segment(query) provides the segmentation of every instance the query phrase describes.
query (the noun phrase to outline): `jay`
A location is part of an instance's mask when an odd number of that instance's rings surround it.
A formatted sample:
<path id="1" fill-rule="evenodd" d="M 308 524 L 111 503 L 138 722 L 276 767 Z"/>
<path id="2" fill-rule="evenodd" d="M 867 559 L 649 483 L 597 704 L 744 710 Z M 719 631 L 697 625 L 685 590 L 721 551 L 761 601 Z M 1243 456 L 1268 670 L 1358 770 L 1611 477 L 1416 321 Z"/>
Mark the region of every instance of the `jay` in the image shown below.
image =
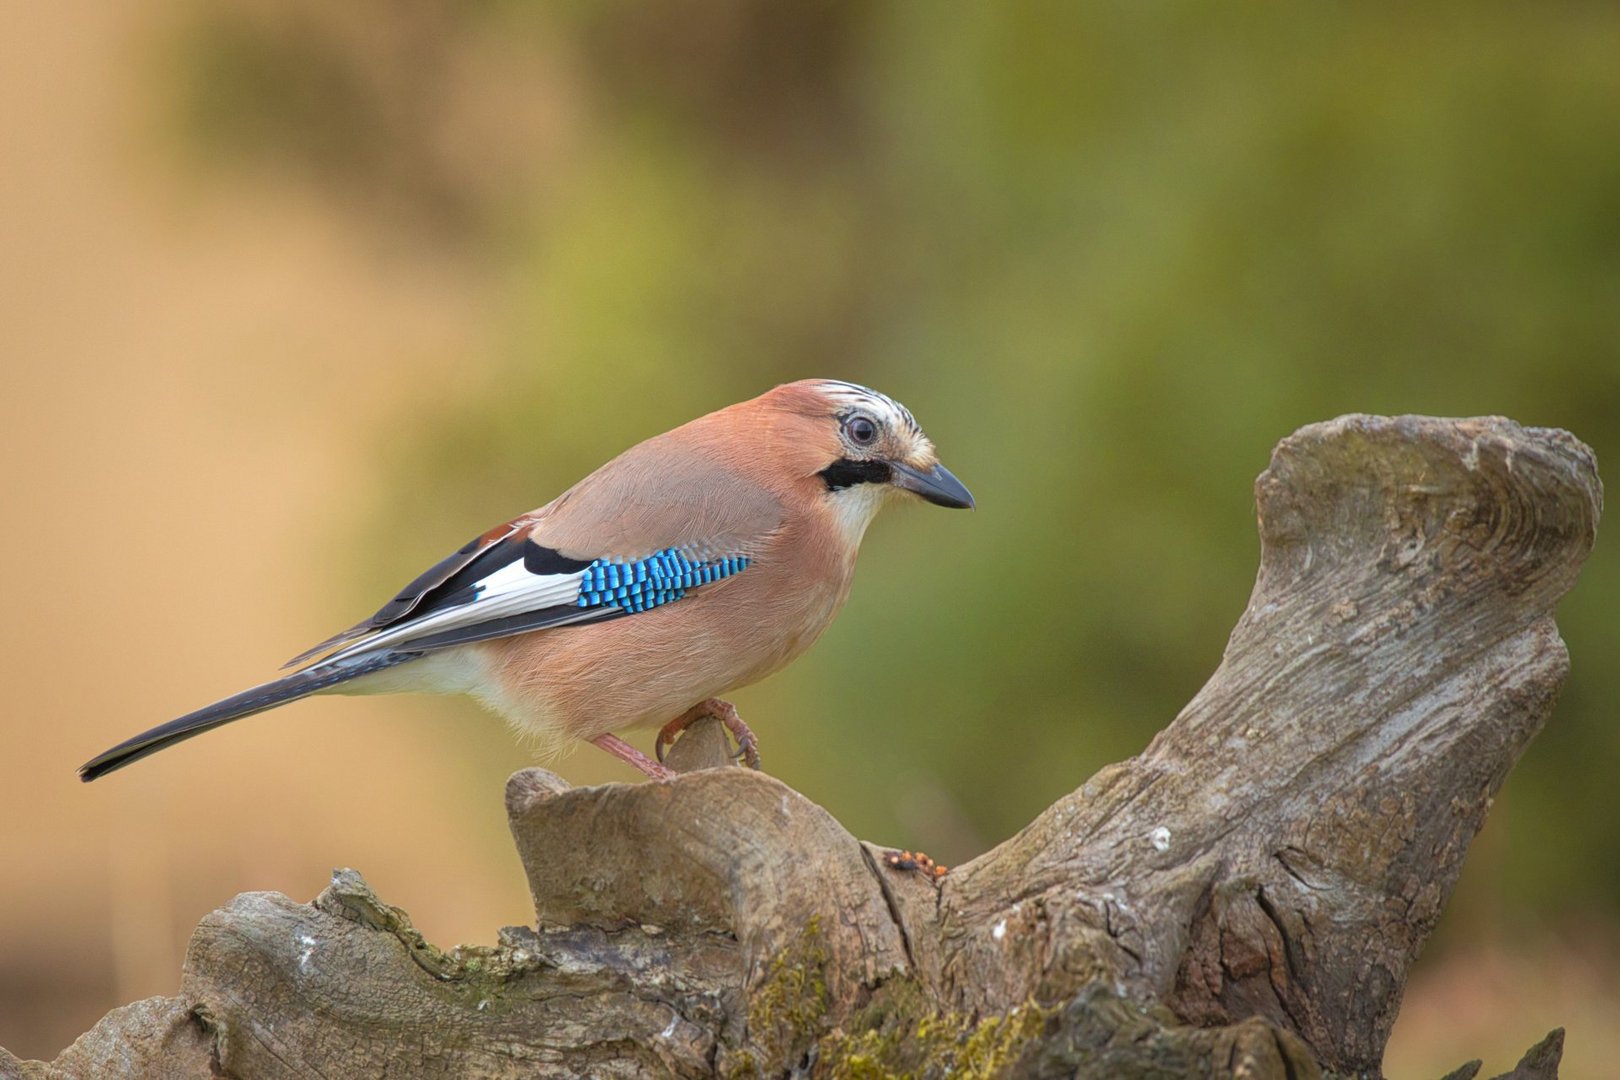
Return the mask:
<path id="1" fill-rule="evenodd" d="M 79 768 L 86 782 L 215 727 L 316 693 L 468 693 L 552 754 L 585 739 L 659 780 L 673 775 L 660 763 L 666 743 L 697 718 L 710 715 L 725 723 L 752 767 L 759 767 L 755 738 L 720 695 L 763 679 L 803 653 L 827 627 L 849 594 L 859 544 L 874 515 L 891 499 L 908 494 L 945 507 L 972 508 L 972 495 L 943 465 L 910 412 L 890 397 L 859 385 L 806 379 L 710 414 L 635 445 L 539 509 L 487 531 L 421 574 L 375 614 L 290 661 L 293 673 L 216 702 L 114 746 Z M 654 761 L 613 733 L 661 724 Z"/>

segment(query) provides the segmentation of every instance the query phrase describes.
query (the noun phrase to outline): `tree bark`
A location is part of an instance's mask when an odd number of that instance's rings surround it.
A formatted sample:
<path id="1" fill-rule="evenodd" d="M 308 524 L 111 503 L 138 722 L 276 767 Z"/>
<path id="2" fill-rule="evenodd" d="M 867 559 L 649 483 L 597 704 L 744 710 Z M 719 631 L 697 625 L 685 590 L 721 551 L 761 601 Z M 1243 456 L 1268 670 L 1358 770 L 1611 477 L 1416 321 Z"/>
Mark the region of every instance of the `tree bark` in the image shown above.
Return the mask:
<path id="1" fill-rule="evenodd" d="M 954 1076 L 1243 1077 L 1376 1076 L 1409 967 L 1439 915 L 1495 793 L 1550 711 L 1568 665 L 1551 613 L 1590 551 L 1602 505 L 1593 454 L 1569 434 L 1492 419 L 1349 417 L 1305 428 L 1279 444 L 1255 487 L 1262 545 L 1259 579 L 1215 675 L 1138 757 L 1102 770 L 995 849 L 940 878 L 853 838 L 823 808 L 769 776 L 724 765 L 724 737 L 712 722 L 694 727 L 671 752 L 681 776 L 670 782 L 576 788 L 537 768 L 514 774 L 506 790 L 511 826 L 535 899 L 536 927 L 503 929 L 498 945 L 439 952 L 347 870 L 310 906 L 273 893 L 244 894 L 203 920 L 190 943 L 180 994 L 118 1009 L 50 1065 L 0 1056 L 0 1074 L 40 1077 L 127 1075 L 548 1077 Z M 1562 1033 L 1553 1033 L 1510 1076 L 1555 1077 Z"/>

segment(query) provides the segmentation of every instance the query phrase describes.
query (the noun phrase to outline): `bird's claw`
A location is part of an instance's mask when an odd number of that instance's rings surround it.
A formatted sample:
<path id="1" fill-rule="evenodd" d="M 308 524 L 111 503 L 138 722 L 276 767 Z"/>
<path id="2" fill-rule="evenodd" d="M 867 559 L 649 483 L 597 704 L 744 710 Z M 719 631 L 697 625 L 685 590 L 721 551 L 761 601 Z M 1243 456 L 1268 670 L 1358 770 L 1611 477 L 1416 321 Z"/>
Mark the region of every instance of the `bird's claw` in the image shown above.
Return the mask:
<path id="1" fill-rule="evenodd" d="M 729 756 L 733 759 L 742 759 L 749 768 L 760 771 L 761 763 L 757 738 L 739 716 L 734 706 L 722 699 L 712 698 L 694 707 L 664 726 L 656 735 L 654 747 L 657 760 L 663 763 L 668 748 L 677 736 L 698 720 L 706 717 L 719 720 L 731 734 L 737 744 L 737 750 Z"/>
<path id="2" fill-rule="evenodd" d="M 758 750 L 758 740 L 746 726 L 742 726 L 740 732 L 733 730 L 738 744 L 736 751 L 729 756 L 733 759 L 743 759 L 748 767 L 757 771 L 761 769 L 761 760 Z"/>

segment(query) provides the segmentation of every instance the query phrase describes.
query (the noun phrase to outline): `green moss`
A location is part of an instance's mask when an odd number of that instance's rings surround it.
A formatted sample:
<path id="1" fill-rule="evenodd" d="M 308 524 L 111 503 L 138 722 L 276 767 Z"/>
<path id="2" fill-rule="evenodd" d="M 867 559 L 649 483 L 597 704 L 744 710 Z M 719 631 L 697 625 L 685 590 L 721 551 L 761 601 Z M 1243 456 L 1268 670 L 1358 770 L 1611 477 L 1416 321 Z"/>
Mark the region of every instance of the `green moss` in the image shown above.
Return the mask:
<path id="1" fill-rule="evenodd" d="M 825 978 L 829 957 L 817 918 L 811 918 L 800 938 L 773 960 L 769 972 L 748 1000 L 748 1040 L 752 1049 L 741 1050 L 728 1061 L 726 1076 L 739 1077 L 762 1075 L 755 1051 L 768 1062 L 790 1063 L 799 1061 L 825 1032 L 832 998 Z"/>
<path id="2" fill-rule="evenodd" d="M 914 977 L 891 977 L 870 991 L 859 1008 L 844 1016 L 837 1012 L 828 976 L 831 959 L 818 925 L 812 921 L 802 936 L 773 960 L 748 1001 L 747 1035 L 741 1044 L 723 1042 L 715 1065 L 726 1080 L 804 1076 L 825 1080 L 998 1080 L 1030 1076 L 1063 1075 L 1098 1080 L 1155 1080 L 1213 1073 L 1217 1063 L 1238 1060 L 1275 1065 L 1268 1078 L 1321 1076 L 1303 1043 L 1257 1018 L 1224 1028 L 1201 1029 L 1184 1026 L 1165 1007 L 1124 999 L 1112 985 L 1091 982 L 1065 1003 L 1045 1005 L 1030 1000 L 1000 1015 L 981 1016 L 942 1009 L 926 987 Z M 1273 1061 L 1279 1045 L 1287 1060 Z"/>
<path id="3" fill-rule="evenodd" d="M 1020 1056 L 1030 1041 L 1038 1037 L 1044 1028 L 1047 1017 L 1046 1011 L 1032 1004 L 1016 1008 L 1006 1016 L 986 1018 L 965 1034 L 958 1059 L 959 1064 L 953 1075 L 971 1078 L 1002 1076 Z"/>
<path id="4" fill-rule="evenodd" d="M 1050 1011 L 1029 1003 L 1004 1015 L 975 1019 L 966 1015 L 939 1012 L 913 979 L 896 979 L 881 987 L 868 1007 L 851 1018 L 845 1029 L 826 1036 L 819 1045 L 817 1074 L 836 1080 L 891 1080 L 895 1078 L 953 1077 L 969 1080 L 1008 1076 L 1030 1042 L 1041 1035 Z"/>
<path id="5" fill-rule="evenodd" d="M 832 996 L 826 976 L 830 959 L 818 922 L 812 920 L 799 940 L 772 961 L 768 973 L 749 999 L 747 1043 L 723 1057 L 722 1074 L 728 1078 L 777 1076 L 813 1059 L 815 1076 L 839 1080 L 952 1077 L 973 1080 L 1009 1075 L 1015 1062 L 1042 1031 L 1051 1011 L 1030 1004 L 1015 1009 L 1006 1015 L 981 1018 L 941 1012 L 918 981 L 908 977 L 891 978 L 875 989 L 865 1005 L 833 1029 Z"/>

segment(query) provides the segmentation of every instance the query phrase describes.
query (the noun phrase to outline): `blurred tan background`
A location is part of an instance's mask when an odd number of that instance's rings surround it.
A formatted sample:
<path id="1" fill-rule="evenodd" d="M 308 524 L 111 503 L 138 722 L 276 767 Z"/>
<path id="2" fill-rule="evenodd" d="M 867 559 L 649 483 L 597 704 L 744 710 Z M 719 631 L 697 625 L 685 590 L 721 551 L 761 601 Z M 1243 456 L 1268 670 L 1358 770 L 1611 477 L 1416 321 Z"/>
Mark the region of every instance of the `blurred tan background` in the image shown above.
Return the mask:
<path id="1" fill-rule="evenodd" d="M 501 782 L 528 759 L 497 722 L 460 700 L 316 700 L 242 723 L 86 788 L 72 770 L 112 741 L 269 676 L 283 659 L 368 612 L 417 570 L 496 521 L 540 503 L 631 442 L 787 379 L 823 374 L 871 383 L 909 403 L 981 503 L 976 515 L 895 514 L 873 527 L 850 608 L 808 659 L 738 698 L 775 771 L 866 836 L 958 861 L 988 847 L 1099 767 L 1138 750 L 1210 673 L 1251 586 L 1256 552 L 1249 487 L 1274 442 L 1302 424 L 1350 411 L 1498 414 L 1569 429 L 1620 461 L 1620 8 L 1445 4 L 1410 11 L 1187 3 L 1159 5 L 664 5 L 168 0 L 0 7 L 0 556 L 10 568 L 0 749 L 0 1046 L 48 1058 L 114 1004 L 174 990 L 189 928 L 236 892 L 265 888 L 311 898 L 334 866 L 354 866 L 438 942 L 483 941 L 530 914 L 501 811 Z M 1567 1077 L 1608 1077 L 1620 1055 L 1620 667 L 1614 661 L 1620 561 L 1604 541 L 1560 616 L 1575 668 L 1555 719 L 1509 782 L 1409 992 L 1386 1067 L 1392 1077 L 1434 1077 L 1477 1054 L 1498 1072 L 1553 1025 L 1570 1027 Z M 632 777 L 589 750 L 559 766 L 577 783 Z"/>

